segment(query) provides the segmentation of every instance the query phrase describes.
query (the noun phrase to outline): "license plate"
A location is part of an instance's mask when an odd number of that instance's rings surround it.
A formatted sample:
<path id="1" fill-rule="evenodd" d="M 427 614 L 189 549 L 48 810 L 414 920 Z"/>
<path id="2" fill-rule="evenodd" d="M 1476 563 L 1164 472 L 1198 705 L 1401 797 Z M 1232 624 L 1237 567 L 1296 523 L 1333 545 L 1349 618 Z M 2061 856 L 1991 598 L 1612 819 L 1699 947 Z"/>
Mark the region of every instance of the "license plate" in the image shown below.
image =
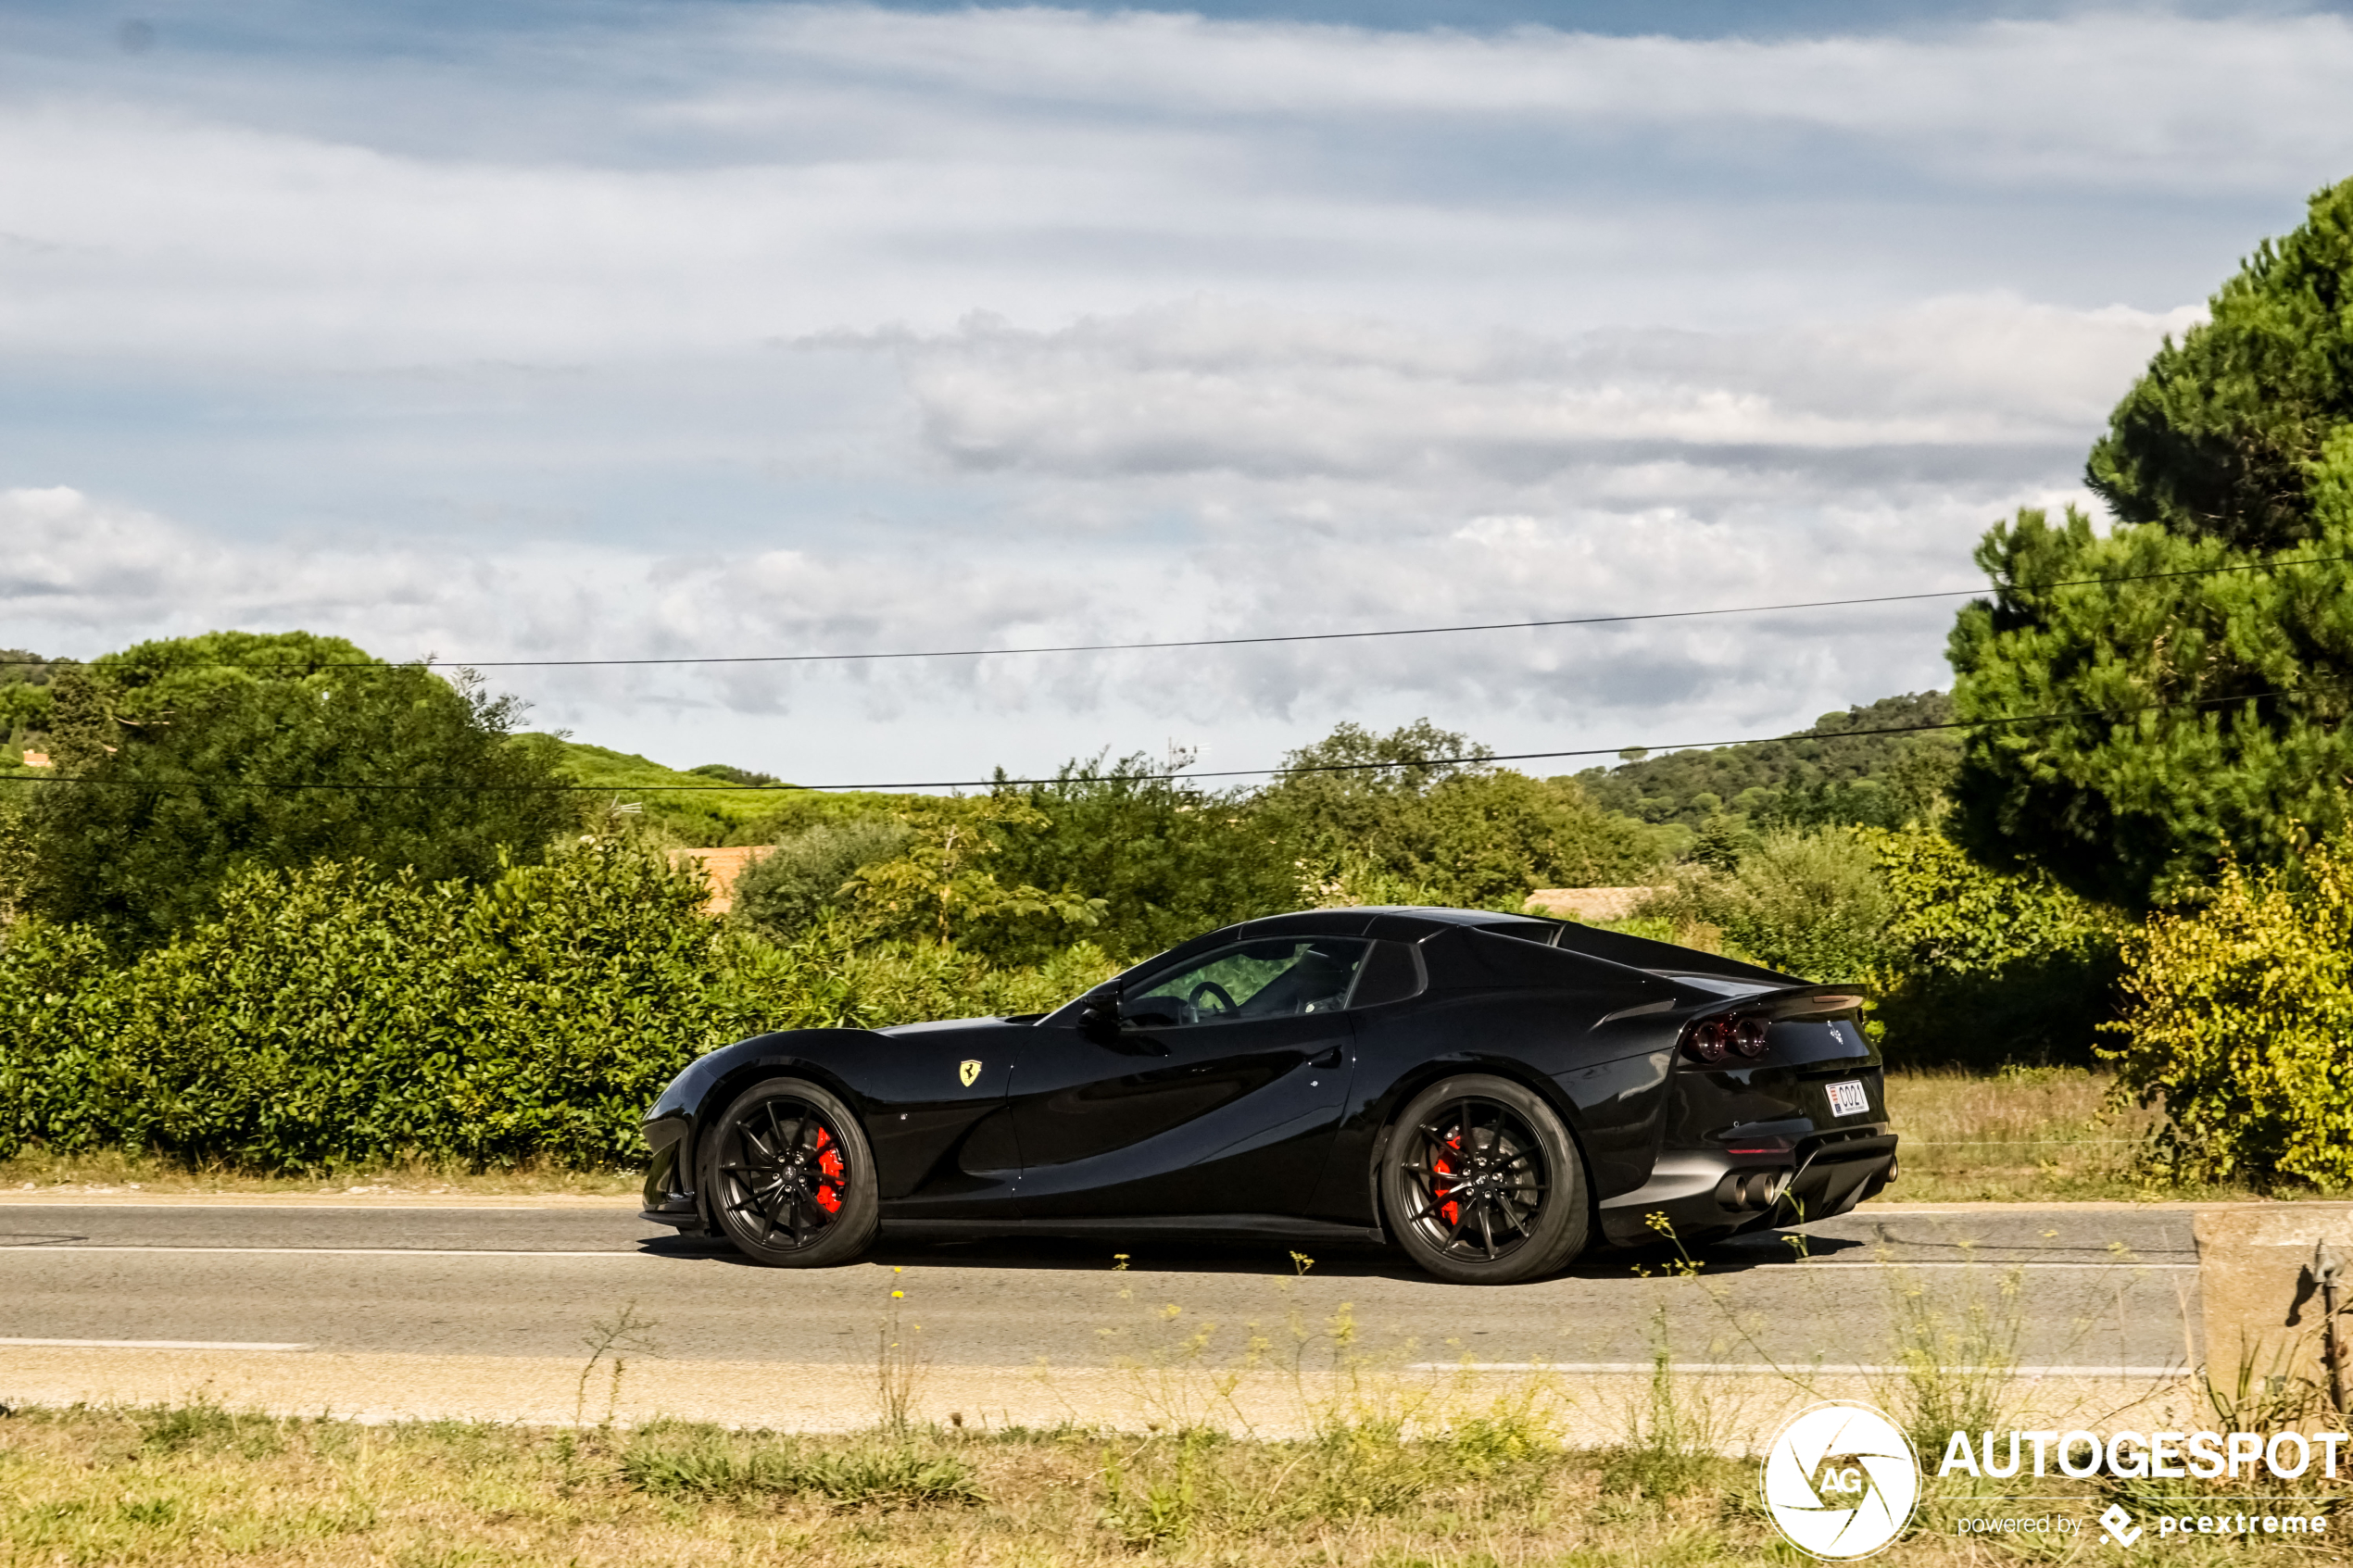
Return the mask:
<path id="1" fill-rule="evenodd" d="M 1862 1114 L 1869 1110 L 1869 1099 L 1864 1085 L 1856 1079 L 1832 1083 L 1827 1085 L 1829 1103 L 1833 1115 L 1841 1117 Z"/>

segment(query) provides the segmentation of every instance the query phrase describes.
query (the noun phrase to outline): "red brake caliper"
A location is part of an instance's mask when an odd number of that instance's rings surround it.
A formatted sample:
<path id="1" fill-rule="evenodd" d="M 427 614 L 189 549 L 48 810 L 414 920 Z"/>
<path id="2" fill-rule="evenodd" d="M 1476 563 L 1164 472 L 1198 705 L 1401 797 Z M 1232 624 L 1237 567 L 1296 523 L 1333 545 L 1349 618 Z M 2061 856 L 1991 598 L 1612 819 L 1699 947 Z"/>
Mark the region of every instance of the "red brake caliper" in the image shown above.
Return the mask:
<path id="1" fill-rule="evenodd" d="M 818 1186 L 813 1196 L 816 1203 L 829 1213 L 838 1213 L 842 1204 L 841 1194 L 845 1167 L 838 1149 L 827 1130 L 821 1125 L 816 1144 L 819 1152 L 818 1168 L 824 1179 Z"/>
<path id="2" fill-rule="evenodd" d="M 1441 1200 L 1437 1211 L 1450 1226 L 1459 1223 L 1459 1205 L 1449 1198 L 1452 1186 L 1442 1182 L 1433 1182 L 1433 1197 Z M 1446 1158 L 1442 1155 L 1433 1159 L 1432 1164 L 1434 1174 L 1441 1177 L 1449 1177 L 1454 1173 Z M 1444 1140 L 1443 1148 L 1458 1152 L 1461 1146 L 1460 1134 L 1458 1129 Z"/>

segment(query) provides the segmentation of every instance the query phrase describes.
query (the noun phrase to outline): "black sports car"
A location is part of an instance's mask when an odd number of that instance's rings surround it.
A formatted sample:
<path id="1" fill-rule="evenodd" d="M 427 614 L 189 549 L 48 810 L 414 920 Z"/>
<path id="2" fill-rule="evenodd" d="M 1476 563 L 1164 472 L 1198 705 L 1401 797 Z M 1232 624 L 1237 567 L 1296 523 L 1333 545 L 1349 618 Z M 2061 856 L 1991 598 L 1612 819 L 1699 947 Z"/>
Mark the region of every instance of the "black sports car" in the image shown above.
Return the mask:
<path id="1" fill-rule="evenodd" d="M 1353 908 L 1288 914 L 1223 928 L 1166 952 L 1046 1015 L 761 1035 L 703 1056 L 674 1079 L 648 1114 L 647 1219 L 726 1239 L 761 1262 L 817 1267 L 855 1258 L 881 1227 L 929 1235 L 1216 1233 L 1315 1240 L 1394 1241 L 1432 1274 L 1466 1284 L 1518 1281 L 1557 1270 L 1597 1236 L 1614 1244 L 1700 1239 L 1842 1213 L 1894 1179 L 1896 1158 L 1878 1054 L 1858 1028 L 1860 996 L 1684 947 L 1562 922 L 1439 909 Z"/>

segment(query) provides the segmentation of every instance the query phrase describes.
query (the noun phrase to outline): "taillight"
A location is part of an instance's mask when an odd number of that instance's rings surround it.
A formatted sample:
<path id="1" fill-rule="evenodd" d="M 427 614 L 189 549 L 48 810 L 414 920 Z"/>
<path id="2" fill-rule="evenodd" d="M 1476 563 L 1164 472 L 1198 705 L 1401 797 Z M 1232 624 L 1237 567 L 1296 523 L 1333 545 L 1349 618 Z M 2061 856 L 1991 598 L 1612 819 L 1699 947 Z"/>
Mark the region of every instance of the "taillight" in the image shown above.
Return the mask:
<path id="1" fill-rule="evenodd" d="M 1717 1065 L 1734 1056 L 1752 1060 L 1761 1058 L 1767 1049 L 1769 1022 L 1762 1017 L 1728 1018 L 1717 1017 L 1699 1020 L 1689 1027 L 1684 1042 L 1685 1053 L 1703 1064 Z"/>

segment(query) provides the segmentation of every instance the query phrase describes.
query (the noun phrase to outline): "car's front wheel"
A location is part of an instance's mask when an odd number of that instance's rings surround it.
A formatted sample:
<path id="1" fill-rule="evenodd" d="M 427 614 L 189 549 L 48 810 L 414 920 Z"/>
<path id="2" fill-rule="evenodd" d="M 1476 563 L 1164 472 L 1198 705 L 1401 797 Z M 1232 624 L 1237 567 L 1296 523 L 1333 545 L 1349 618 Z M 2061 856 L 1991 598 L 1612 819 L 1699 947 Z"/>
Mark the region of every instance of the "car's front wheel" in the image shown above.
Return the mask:
<path id="1" fill-rule="evenodd" d="M 1537 1094 L 1505 1078 L 1478 1074 L 1448 1078 L 1420 1092 L 1401 1112 L 1382 1150 L 1379 1182 L 1385 1213 L 1399 1242 L 1422 1268 L 1442 1279 L 1464 1284 L 1505 1284 L 1539 1277 L 1564 1265 L 1584 1248 L 1589 1230 L 1589 1204 L 1583 1166 L 1572 1135 L 1555 1111 Z"/>
<path id="2" fill-rule="evenodd" d="M 740 1094 L 721 1116 L 706 1147 L 705 1177 L 713 1212 L 729 1241 L 757 1261 L 778 1266 L 821 1267 L 848 1261 L 865 1250 L 877 1229 L 879 1211 L 875 1160 L 862 1127 L 844 1103 L 819 1085 L 784 1077 L 756 1084 Z"/>

